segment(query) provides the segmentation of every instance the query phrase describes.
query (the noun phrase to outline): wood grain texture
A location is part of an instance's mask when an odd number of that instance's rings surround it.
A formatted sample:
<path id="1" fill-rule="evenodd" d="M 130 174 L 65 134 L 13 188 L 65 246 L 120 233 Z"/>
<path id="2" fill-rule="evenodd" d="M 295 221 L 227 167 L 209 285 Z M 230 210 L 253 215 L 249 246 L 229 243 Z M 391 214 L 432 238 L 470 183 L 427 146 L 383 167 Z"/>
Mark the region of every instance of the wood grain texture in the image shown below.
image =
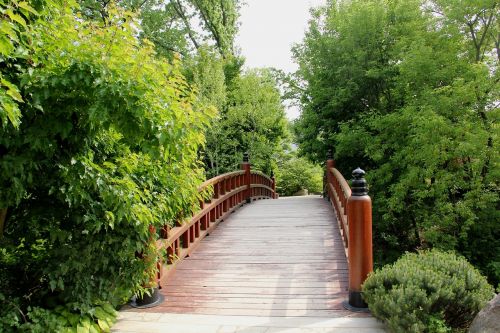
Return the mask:
<path id="1" fill-rule="evenodd" d="M 178 265 L 161 290 L 167 300 L 158 307 L 141 311 L 152 312 L 240 316 L 289 317 L 352 317 L 353 313 L 344 310 L 340 303 L 347 298 L 348 282 L 347 262 L 337 221 L 329 203 L 317 197 L 297 197 L 255 201 L 244 206 L 227 218 L 201 242 L 195 251 Z M 367 316 L 361 313 L 353 316 Z"/>

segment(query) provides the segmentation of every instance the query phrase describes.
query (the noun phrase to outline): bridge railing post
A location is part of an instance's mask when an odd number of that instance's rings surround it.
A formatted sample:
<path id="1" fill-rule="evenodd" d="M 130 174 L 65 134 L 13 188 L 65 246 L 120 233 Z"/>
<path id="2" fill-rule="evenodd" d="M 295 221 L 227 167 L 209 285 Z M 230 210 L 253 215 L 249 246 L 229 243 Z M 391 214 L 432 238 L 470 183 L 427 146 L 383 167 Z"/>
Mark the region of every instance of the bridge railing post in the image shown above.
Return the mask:
<path id="1" fill-rule="evenodd" d="M 251 166 L 249 162 L 249 153 L 245 152 L 243 157 L 243 161 L 241 165 L 241 169 L 245 171 L 244 178 L 244 185 L 246 186 L 245 195 L 245 199 L 248 204 L 249 202 L 250 204 L 252 195 L 251 190 Z"/>
<path id="2" fill-rule="evenodd" d="M 368 195 L 367 183 L 364 177 L 365 173 L 362 169 L 358 168 L 351 172 L 354 178 L 351 185 L 352 193 L 347 202 L 347 212 L 349 229 L 348 240 L 349 294 L 349 298 L 347 308 L 354 311 L 366 311 L 367 305 L 362 298 L 361 286 L 366 279 L 369 273 L 373 271 L 372 234 L 372 206 L 371 199 Z"/>
<path id="3" fill-rule="evenodd" d="M 326 184 L 324 184 L 324 196 L 326 197 L 330 197 L 329 190 L 329 186 L 327 185 L 332 184 L 333 186 L 333 181 L 332 176 L 331 169 L 335 167 L 335 162 L 333 158 L 332 150 L 330 148 L 327 153 L 326 169 L 325 171 L 326 175 L 325 180 L 326 180 Z"/>

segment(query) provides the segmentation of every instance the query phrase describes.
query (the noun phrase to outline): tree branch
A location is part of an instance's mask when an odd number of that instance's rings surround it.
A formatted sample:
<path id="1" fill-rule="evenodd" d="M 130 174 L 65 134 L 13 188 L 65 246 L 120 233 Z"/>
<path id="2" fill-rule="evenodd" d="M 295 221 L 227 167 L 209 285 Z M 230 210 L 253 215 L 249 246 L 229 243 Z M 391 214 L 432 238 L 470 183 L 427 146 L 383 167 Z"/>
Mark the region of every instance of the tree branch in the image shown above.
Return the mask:
<path id="1" fill-rule="evenodd" d="M 479 47 L 481 47 L 485 40 L 485 38 L 491 25 L 493 17 L 494 11 L 495 6 L 491 9 L 493 9 L 487 21 L 484 20 L 482 16 L 481 18 L 481 22 L 482 21 L 485 27 L 485 29 L 482 35 L 479 43 Z M 482 60 L 484 58 L 484 54 L 485 50 L 484 49 L 480 59 Z"/>
<path id="2" fill-rule="evenodd" d="M 199 2 L 195 0 L 194 2 L 196 5 L 206 26 L 208 27 L 212 35 L 221 54 L 224 58 L 223 46 L 222 45 L 221 37 L 216 28 L 212 23 L 209 18 L 209 15 L 203 10 L 203 6 L 201 6 Z"/>
<path id="3" fill-rule="evenodd" d="M 195 38 L 194 37 L 193 32 L 189 23 L 189 22 L 184 13 L 182 5 L 179 0 L 174 0 L 176 1 L 172 2 L 174 8 L 177 13 L 184 23 L 185 25 L 190 39 L 194 45 L 196 49 L 199 49 L 199 45 Z"/>

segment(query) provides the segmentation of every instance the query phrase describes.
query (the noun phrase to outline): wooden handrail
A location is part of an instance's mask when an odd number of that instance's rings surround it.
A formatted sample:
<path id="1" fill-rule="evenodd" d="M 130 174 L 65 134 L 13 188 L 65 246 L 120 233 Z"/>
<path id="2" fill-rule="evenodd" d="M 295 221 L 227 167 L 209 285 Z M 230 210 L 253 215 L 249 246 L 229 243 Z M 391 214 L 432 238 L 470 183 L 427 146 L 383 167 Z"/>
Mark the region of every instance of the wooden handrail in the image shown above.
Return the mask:
<path id="1" fill-rule="evenodd" d="M 354 180 L 352 182 L 352 189 L 342 175 L 335 167 L 335 162 L 331 157 L 331 153 L 329 153 L 329 157 L 326 163 L 326 177 L 325 192 L 334 209 L 340 229 L 349 266 L 349 300 L 343 304 L 348 309 L 354 311 L 359 311 L 368 308 L 361 295 L 361 287 L 368 275 L 373 269 L 372 238 L 372 216 L 371 199 L 368 195 L 368 189 L 364 176 L 365 172 L 359 168 L 353 171 Z"/>
<path id="2" fill-rule="evenodd" d="M 340 186 L 345 197 L 350 197 L 352 193 L 351 189 L 349 186 L 349 185 L 341 173 L 335 168 L 332 168 L 330 169 L 333 174 L 335 178 L 338 182 Z"/>
<path id="3" fill-rule="evenodd" d="M 182 259 L 190 255 L 205 236 L 209 235 L 216 226 L 235 210 L 252 200 L 276 198 L 274 179 L 259 171 L 252 171 L 248 162 L 244 162 L 240 170 L 219 175 L 204 182 L 197 188 L 201 194 L 211 186 L 214 188 L 210 198 L 200 201 L 200 209 L 193 214 L 188 220 L 177 223 L 175 227 L 164 226 L 160 233 L 160 239 L 156 240 L 156 244 L 159 249 L 166 249 L 166 258 L 160 263 L 158 288 L 164 285 L 167 279 Z"/>
<path id="4" fill-rule="evenodd" d="M 346 255 L 348 257 L 348 245 L 349 226 L 347 214 L 347 202 L 352 193 L 351 189 L 343 176 L 336 168 L 329 166 L 327 169 L 327 190 L 328 196 L 336 214 L 340 229 Z"/>
<path id="5" fill-rule="evenodd" d="M 204 182 L 198 187 L 198 191 L 201 192 L 207 188 L 207 187 L 216 183 L 223 179 L 227 179 L 237 175 L 243 175 L 245 171 L 241 170 L 237 170 L 239 171 L 235 171 L 219 175 Z"/>
<path id="6" fill-rule="evenodd" d="M 251 173 L 253 174 L 260 175 L 265 178 L 269 181 L 271 182 L 272 181 L 272 177 L 270 176 L 268 176 L 262 172 L 257 170 L 252 170 Z"/>

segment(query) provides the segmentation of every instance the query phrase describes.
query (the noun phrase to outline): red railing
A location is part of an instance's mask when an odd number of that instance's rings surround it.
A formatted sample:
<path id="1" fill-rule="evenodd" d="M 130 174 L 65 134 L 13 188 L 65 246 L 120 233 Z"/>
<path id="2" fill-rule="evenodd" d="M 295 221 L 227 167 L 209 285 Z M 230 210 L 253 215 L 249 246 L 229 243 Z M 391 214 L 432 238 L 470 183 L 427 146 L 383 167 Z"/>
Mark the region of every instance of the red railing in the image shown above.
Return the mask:
<path id="1" fill-rule="evenodd" d="M 199 210 L 187 221 L 178 221 L 174 227 L 166 225 L 160 230 L 160 237 L 156 242 L 157 248 L 166 250 L 166 258 L 158 263 L 156 276 L 152 277 L 150 286 L 154 289 L 152 295 L 145 295 L 131 304 L 138 307 L 151 307 L 161 302 L 161 296 L 158 291 L 165 283 L 167 278 L 174 270 L 180 261 L 191 254 L 204 237 L 210 234 L 213 229 L 222 221 L 228 217 L 233 211 L 252 200 L 276 198 L 274 177 L 270 177 L 258 171 L 252 171 L 246 156 L 241 170 L 220 175 L 204 182 L 197 190 L 202 194 L 211 196 L 207 199 L 200 201 Z M 152 235 L 156 234 L 156 229 L 151 227 Z"/>
<path id="2" fill-rule="evenodd" d="M 372 238 L 372 216 L 371 199 L 368 195 L 367 185 L 364 176 L 365 172 L 359 168 L 353 171 L 352 189 L 340 172 L 335 167 L 335 163 L 329 151 L 329 157 L 326 163 L 326 176 L 325 193 L 333 207 L 338 221 L 344 245 L 349 268 L 349 300 L 343 304 L 347 309 L 355 311 L 364 311 L 367 307 L 366 303 L 362 300 L 361 287 L 369 273 L 373 271 Z"/>
<path id="3" fill-rule="evenodd" d="M 346 251 L 346 256 L 348 256 L 348 251 L 347 251 L 349 242 L 348 238 L 349 232 L 349 227 L 347 213 L 347 202 L 351 195 L 352 191 L 347 182 L 339 171 L 334 166 L 334 161 L 330 159 L 327 162 L 326 174 L 327 172 L 327 186 L 326 191 L 338 220 L 342 238 L 344 242 L 344 247 Z"/>

